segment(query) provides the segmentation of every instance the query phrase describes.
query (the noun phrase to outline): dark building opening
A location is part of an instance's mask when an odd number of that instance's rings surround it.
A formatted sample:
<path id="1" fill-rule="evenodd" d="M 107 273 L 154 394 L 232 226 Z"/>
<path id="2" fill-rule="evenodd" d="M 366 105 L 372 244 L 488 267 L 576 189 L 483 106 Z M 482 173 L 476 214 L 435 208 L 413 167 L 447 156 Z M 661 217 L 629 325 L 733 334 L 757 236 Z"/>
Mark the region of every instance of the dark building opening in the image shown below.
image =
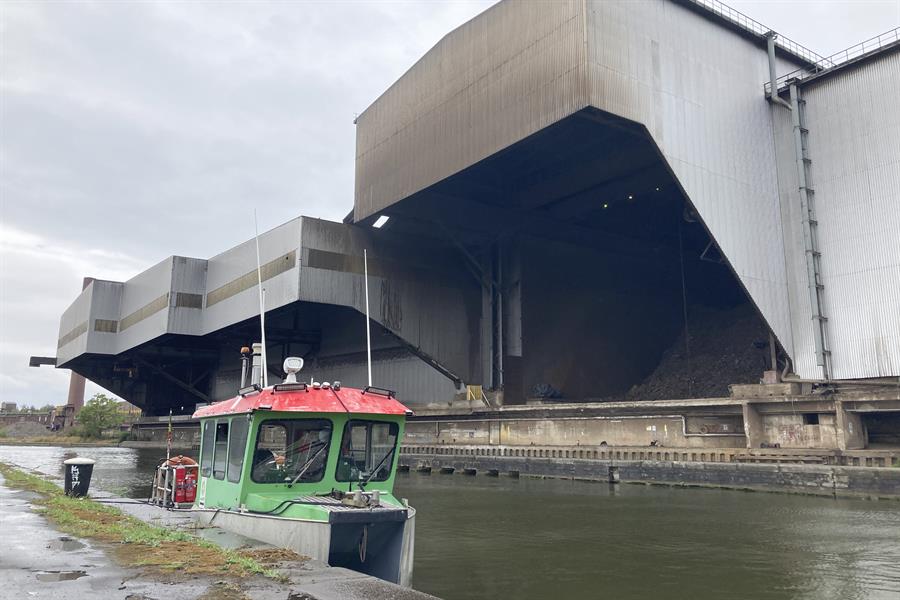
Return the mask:
<path id="1" fill-rule="evenodd" d="M 491 267 L 487 276 L 502 291 L 503 332 L 493 334 L 491 352 L 498 355 L 480 375 L 487 388 L 502 382 L 506 404 L 521 403 L 536 396 L 559 401 L 634 400 L 727 396 L 729 383 L 758 383 L 761 373 L 769 367 L 769 331 L 643 126 L 589 107 L 391 207 L 395 235 L 421 235 L 425 229 L 459 248 L 461 259 Z"/>
<path id="2" fill-rule="evenodd" d="M 867 439 L 866 448 L 893 448 L 900 447 L 900 411 L 886 411 L 882 412 L 862 413 L 861 415 L 863 424 L 865 428 Z"/>

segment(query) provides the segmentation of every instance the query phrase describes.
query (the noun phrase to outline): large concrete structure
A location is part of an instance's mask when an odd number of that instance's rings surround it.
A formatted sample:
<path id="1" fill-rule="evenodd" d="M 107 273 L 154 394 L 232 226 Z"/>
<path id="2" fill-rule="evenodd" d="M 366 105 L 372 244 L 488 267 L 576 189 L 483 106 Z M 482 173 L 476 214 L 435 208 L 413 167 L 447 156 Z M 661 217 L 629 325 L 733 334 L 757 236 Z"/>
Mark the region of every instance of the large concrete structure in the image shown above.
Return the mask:
<path id="1" fill-rule="evenodd" d="M 749 376 L 754 384 L 764 368 L 820 383 L 900 377 L 900 96 L 900 45 L 896 31 L 837 57 L 819 56 L 713 0 L 527 2 L 504 0 L 446 36 L 358 117 L 355 208 L 344 224 L 300 217 L 260 236 L 268 314 L 270 370 L 277 373 L 283 355 L 302 354 L 316 379 L 365 383 L 362 250 L 369 251 L 372 319 L 376 322 L 374 375 L 414 406 L 447 404 L 464 397 L 465 385 L 482 386 L 490 403 L 520 404 L 543 388 L 574 401 L 621 398 L 668 364 L 688 364 L 690 384 L 724 372 L 697 342 L 696 330 L 727 328 L 709 312 L 749 315 L 751 323 L 737 333 L 739 347 L 760 350 Z M 238 348 L 257 339 L 256 255 L 253 240 L 207 260 L 173 256 L 127 282 L 94 281 L 62 316 L 57 364 L 83 374 L 153 414 L 189 413 L 195 403 L 227 398 L 238 386 Z M 390 217 L 382 228 L 371 227 L 379 217 Z"/>

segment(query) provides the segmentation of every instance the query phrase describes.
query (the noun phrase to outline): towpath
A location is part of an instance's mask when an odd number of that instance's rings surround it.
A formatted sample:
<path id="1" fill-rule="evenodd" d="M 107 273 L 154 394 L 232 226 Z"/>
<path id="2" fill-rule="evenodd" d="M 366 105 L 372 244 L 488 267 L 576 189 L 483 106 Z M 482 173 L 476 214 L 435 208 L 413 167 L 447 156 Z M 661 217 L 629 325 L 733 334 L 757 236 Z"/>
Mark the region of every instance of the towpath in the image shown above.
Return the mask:
<path id="1" fill-rule="evenodd" d="M 437 600 L 433 596 L 407 589 L 346 569 L 329 567 L 315 561 L 279 564 L 276 568 L 288 578 L 289 582 L 279 582 L 259 576 L 237 582 L 201 576 L 187 576 L 182 574 L 162 575 L 137 568 L 123 568 L 113 561 L 104 546 L 62 534 L 33 509 L 32 501 L 39 497 L 35 493 L 9 488 L 0 475 L 0 529 L 3 540 L 0 550 L 0 597 L 69 600 L 73 598 L 103 598 L 107 600 L 181 600 L 214 598 L 218 600 Z M 191 527 L 192 519 L 185 513 L 168 511 L 126 498 L 117 498 L 99 491 L 92 491 L 91 496 L 99 501 L 113 503 L 123 511 L 154 525 L 177 528 Z M 197 530 L 197 534 L 222 546 L 232 548 L 255 543 L 213 528 L 208 530 Z"/>

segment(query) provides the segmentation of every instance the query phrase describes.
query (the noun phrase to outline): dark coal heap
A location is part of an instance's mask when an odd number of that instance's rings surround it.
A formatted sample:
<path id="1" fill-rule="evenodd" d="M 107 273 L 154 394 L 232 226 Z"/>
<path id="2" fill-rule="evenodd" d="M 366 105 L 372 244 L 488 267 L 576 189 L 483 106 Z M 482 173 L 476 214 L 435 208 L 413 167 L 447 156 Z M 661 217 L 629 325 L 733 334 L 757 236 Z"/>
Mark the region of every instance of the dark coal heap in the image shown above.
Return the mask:
<path id="1" fill-rule="evenodd" d="M 752 306 L 748 303 L 726 310 L 697 306 L 691 306 L 688 313 L 689 353 L 685 343 L 685 332 L 665 351 L 656 369 L 641 383 L 632 387 L 623 397 L 604 400 L 656 400 L 719 397 L 728 397 L 730 384 L 758 383 L 764 370 L 768 369 L 768 330 Z"/>

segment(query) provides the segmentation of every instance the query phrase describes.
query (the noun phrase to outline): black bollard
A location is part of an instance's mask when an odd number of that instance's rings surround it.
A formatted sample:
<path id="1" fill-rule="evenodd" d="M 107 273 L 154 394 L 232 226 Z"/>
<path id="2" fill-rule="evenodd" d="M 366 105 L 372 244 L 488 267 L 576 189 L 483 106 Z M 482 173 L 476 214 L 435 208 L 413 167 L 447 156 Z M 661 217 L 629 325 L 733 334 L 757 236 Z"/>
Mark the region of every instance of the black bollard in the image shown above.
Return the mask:
<path id="1" fill-rule="evenodd" d="M 91 459 L 75 457 L 64 461 L 65 468 L 64 491 L 67 496 L 78 497 L 83 497 L 87 495 L 95 461 Z"/>

